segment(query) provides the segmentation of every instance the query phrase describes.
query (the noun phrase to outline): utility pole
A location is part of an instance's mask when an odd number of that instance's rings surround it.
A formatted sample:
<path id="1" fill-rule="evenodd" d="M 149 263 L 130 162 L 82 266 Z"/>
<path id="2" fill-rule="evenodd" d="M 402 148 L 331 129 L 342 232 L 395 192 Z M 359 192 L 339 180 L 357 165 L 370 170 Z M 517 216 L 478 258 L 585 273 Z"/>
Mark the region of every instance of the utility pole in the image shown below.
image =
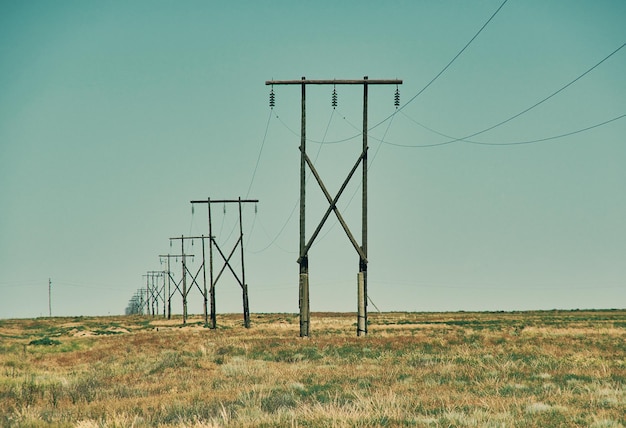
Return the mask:
<path id="1" fill-rule="evenodd" d="M 171 258 L 175 258 L 176 260 L 180 257 L 182 262 L 188 257 L 196 257 L 192 254 L 185 254 L 183 250 L 183 254 L 175 254 L 159 255 L 159 257 L 167 259 L 168 267 L 168 319 L 171 319 L 171 300 L 176 290 L 180 293 L 183 298 L 183 304 L 185 305 L 187 291 L 186 288 L 186 264 L 183 265 L 183 275 L 178 282 L 173 278 L 170 266 L 170 262 Z M 185 279 L 185 293 L 183 293 L 181 286 L 183 282 L 183 279 Z M 171 290 L 171 284 L 173 283 L 175 290 Z M 181 239 L 179 238 L 170 238 L 170 244 L 173 239 Z M 183 322 L 186 323 L 186 318 L 184 318 Z"/>
<path id="2" fill-rule="evenodd" d="M 195 275 L 187 268 L 185 263 L 185 268 L 192 279 L 191 289 L 195 283 L 203 298 L 203 310 L 205 322 L 205 326 L 208 326 L 208 295 L 206 281 L 206 261 L 205 240 L 210 238 L 207 236 L 202 235 L 200 236 L 194 236 L 188 237 L 182 236 L 178 238 L 169 238 L 172 239 L 181 239 L 184 243 L 184 240 L 192 240 L 192 246 L 194 240 L 201 240 L 202 250 L 202 262 Z M 202 289 L 196 280 L 201 270 L 203 274 L 203 286 Z M 186 294 L 188 294 L 190 290 L 186 289 L 186 279 L 183 283 L 183 289 L 186 290 Z M 169 260 L 172 256 L 168 254 L 168 269 L 169 267 Z M 188 256 L 184 254 L 175 256 L 176 257 Z"/>
<path id="3" fill-rule="evenodd" d="M 309 267 L 308 252 L 331 212 L 335 213 L 346 234 L 359 256 L 359 272 L 357 276 L 357 336 L 367 334 L 367 221 L 367 188 L 368 114 L 368 85 L 397 85 L 402 84 L 402 80 L 395 79 L 385 80 L 368 79 L 366 75 L 362 80 L 308 80 L 304 77 L 299 80 L 276 80 L 266 81 L 265 85 L 301 85 L 301 93 L 300 184 L 300 223 L 299 284 L 300 330 L 300 337 L 309 337 L 310 331 L 309 283 L 308 273 Z M 363 103 L 362 152 L 334 199 L 330 195 L 306 152 L 306 85 L 363 85 Z M 362 163 L 362 239 L 359 245 L 345 222 L 336 205 L 339 198 L 358 167 Z M 307 165 L 311 171 L 329 203 L 329 207 L 312 236 L 307 243 L 305 235 L 306 197 L 306 169 Z M 399 102 L 399 96 L 396 89 L 396 108 Z M 333 104 L 337 101 L 333 97 Z"/>
<path id="4" fill-rule="evenodd" d="M 244 323 L 245 329 L 250 327 L 248 291 L 245 275 L 244 250 L 243 238 L 242 215 L 242 203 L 258 203 L 257 199 L 246 199 L 242 200 L 240 196 L 237 200 L 223 200 L 225 199 L 213 200 L 209 198 L 205 200 L 192 200 L 190 204 L 207 204 L 210 242 L 209 252 L 210 264 L 209 274 L 210 276 L 210 305 L 211 317 L 210 328 L 216 328 L 216 315 L 215 292 L 216 285 L 227 266 L 239 284 L 242 290 Z M 234 203 L 238 204 L 239 216 L 239 237 L 227 258 L 217 243 L 212 233 L 211 204 L 215 203 L 223 204 Z M 241 279 L 230 264 L 230 260 L 239 245 L 240 246 L 241 264 Z M 216 277 L 214 277 L 213 262 L 213 247 L 215 247 L 224 261 L 224 264 Z"/>
<path id="5" fill-rule="evenodd" d="M 167 320 L 171 319 L 171 298 L 174 293 L 171 289 L 171 283 L 174 282 L 175 288 L 178 289 L 178 283 L 174 280 L 172 276 L 171 265 L 170 261 L 172 257 L 176 259 L 184 257 L 184 255 L 176 255 L 168 254 L 166 255 L 159 255 L 160 261 L 164 258 L 167 260 L 167 289 L 166 293 L 167 297 Z"/>
<path id="6" fill-rule="evenodd" d="M 183 297 L 183 324 L 186 324 L 187 316 L 187 297 L 194 283 L 204 298 L 204 312 L 205 324 L 208 324 L 207 301 L 206 272 L 205 251 L 205 239 L 210 238 L 204 235 L 200 236 L 182 236 L 180 237 L 170 238 L 170 241 L 175 240 L 181 240 L 181 254 L 183 274 L 181 281 L 182 281 L 182 289 L 181 293 Z M 194 275 L 189 270 L 186 263 L 186 257 L 193 256 L 185 254 L 184 249 L 184 240 L 191 240 L 197 240 L 198 238 L 202 243 L 202 262 L 198 270 Z M 201 288 L 197 281 L 197 278 L 201 270 L 203 273 L 203 288 Z M 187 287 L 187 272 L 192 280 L 189 290 Z"/>
<path id="7" fill-rule="evenodd" d="M 163 302 L 164 316 L 165 318 L 165 277 L 163 271 L 150 271 L 147 273 L 151 275 L 152 288 L 151 286 L 152 306 L 152 316 L 159 314 L 159 301 Z M 159 286 L 159 278 L 163 278 L 163 283 Z M 156 303 L 156 309 L 154 308 Z"/>
<path id="8" fill-rule="evenodd" d="M 148 271 L 146 275 L 142 275 L 146 277 L 146 290 L 147 314 L 154 316 L 158 314 L 159 310 L 159 300 L 163 302 L 164 313 L 163 314 L 165 318 L 165 279 L 163 271 Z M 162 286 L 159 286 L 158 281 L 159 278 L 163 278 L 163 282 Z"/>
<path id="9" fill-rule="evenodd" d="M 52 317 L 51 302 L 51 278 L 49 278 L 49 285 L 48 289 L 49 293 L 49 317 Z"/>
<path id="10" fill-rule="evenodd" d="M 142 275 L 146 278 L 146 315 L 151 315 L 151 309 L 150 311 L 151 306 L 151 302 L 150 293 L 151 295 L 150 288 L 150 275 L 148 272 L 146 275 Z"/>
<path id="11" fill-rule="evenodd" d="M 136 290 L 134 295 L 131 299 L 128 306 L 127 311 L 128 315 L 134 314 L 143 315 L 144 297 L 144 289 L 140 288 Z"/>
<path id="12" fill-rule="evenodd" d="M 150 292 L 149 279 L 148 275 L 145 275 L 146 279 L 146 315 L 150 315 Z"/>
<path id="13" fill-rule="evenodd" d="M 136 292 L 131 298 L 125 311 L 126 315 L 128 315 L 139 314 L 141 309 L 142 303 L 142 298 L 143 294 L 141 290 L 137 290 Z"/>

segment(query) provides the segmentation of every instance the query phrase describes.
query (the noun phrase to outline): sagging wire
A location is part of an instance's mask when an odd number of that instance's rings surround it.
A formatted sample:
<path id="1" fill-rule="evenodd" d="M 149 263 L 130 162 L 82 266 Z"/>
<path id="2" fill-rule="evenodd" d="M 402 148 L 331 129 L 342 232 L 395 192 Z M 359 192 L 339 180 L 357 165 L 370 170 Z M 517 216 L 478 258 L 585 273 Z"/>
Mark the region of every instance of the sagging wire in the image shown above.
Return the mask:
<path id="1" fill-rule="evenodd" d="M 273 111 L 273 105 L 268 117 L 264 134 L 260 149 L 257 158 L 256 162 L 250 182 L 246 194 L 246 198 L 248 198 L 255 179 L 256 174 L 257 172 L 261 157 L 267 137 Z"/>
<path id="2" fill-rule="evenodd" d="M 386 128 L 382 138 L 378 139 L 373 137 L 375 140 L 380 141 L 367 167 L 367 171 L 369 172 L 376 157 L 394 120 L 395 116 L 394 114 L 389 120 Z M 334 228 L 339 222 L 335 219 L 334 223 L 330 226 L 324 234 L 319 237 L 313 245 L 314 246 L 325 238 Z M 345 205 L 344 210 L 346 210 L 350 206 L 358 191 L 362 185 L 362 180 L 354 191 L 347 204 Z"/>
<path id="3" fill-rule="evenodd" d="M 258 203 L 254 203 L 254 216 L 250 230 L 248 234 L 248 239 L 246 240 L 245 249 L 247 251 L 250 244 L 252 235 L 254 231 L 256 223 L 258 211 Z"/>
<path id="4" fill-rule="evenodd" d="M 379 140 L 374 137 L 371 137 L 385 144 L 397 147 L 406 148 L 425 148 L 441 146 L 459 142 L 476 145 L 495 146 L 504 146 L 525 145 L 549 141 L 573 135 L 591 130 L 608 124 L 626 117 L 626 114 L 622 114 L 618 116 L 593 125 L 588 126 L 580 129 L 557 135 L 530 140 L 498 143 L 493 143 L 457 138 L 442 133 L 426 126 L 420 123 L 408 115 L 404 112 L 401 112 L 405 117 L 421 127 L 440 136 L 453 139 L 450 141 L 446 141 L 437 143 L 417 145 L 412 145 L 389 142 L 390 141 Z"/>
<path id="5" fill-rule="evenodd" d="M 295 202 L 293 206 L 289 215 L 278 232 L 269 244 L 259 250 L 250 252 L 257 254 L 265 251 L 272 246 L 273 246 L 278 239 L 280 237 L 293 216 L 299 204 L 300 200 L 299 197 Z M 335 114 L 335 109 L 333 108 L 323 136 L 323 140 L 325 140 Z M 319 157 L 322 148 L 324 144 L 322 141 L 313 160 L 313 164 L 315 165 Z M 278 245 L 275 245 L 283 251 L 287 253 L 292 253 L 294 252 L 286 250 Z M 260 223 L 269 239 L 270 235 L 269 234 L 261 222 Z M 305 179 L 307 183 L 312 174 L 310 171 Z"/>

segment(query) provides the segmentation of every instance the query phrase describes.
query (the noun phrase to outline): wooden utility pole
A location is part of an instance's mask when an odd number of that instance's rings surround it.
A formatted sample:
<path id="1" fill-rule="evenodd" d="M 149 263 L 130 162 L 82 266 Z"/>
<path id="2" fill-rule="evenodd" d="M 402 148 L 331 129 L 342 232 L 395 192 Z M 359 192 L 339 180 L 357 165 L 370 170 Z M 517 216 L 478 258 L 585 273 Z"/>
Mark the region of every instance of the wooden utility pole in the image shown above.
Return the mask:
<path id="1" fill-rule="evenodd" d="M 150 313 L 150 298 L 149 283 L 149 279 L 148 275 L 144 275 L 146 278 L 146 315 L 149 315 Z"/>
<path id="2" fill-rule="evenodd" d="M 172 298 L 177 290 L 183 298 L 183 303 L 185 300 L 183 291 L 181 288 L 183 282 L 183 278 L 186 278 L 185 271 L 186 267 L 186 262 L 183 268 L 183 275 L 179 281 L 177 282 L 172 275 L 170 264 L 171 264 L 170 260 L 175 258 L 178 263 L 178 258 L 184 260 L 188 257 L 196 257 L 192 254 L 181 254 L 160 254 L 159 257 L 167 259 L 167 270 L 168 274 L 167 283 L 167 319 L 172 319 Z M 170 242 L 174 239 L 180 239 L 179 237 L 177 238 L 170 238 Z M 186 295 L 189 293 L 185 286 Z M 174 288 L 172 291 L 172 282 L 174 284 Z M 182 321 L 186 323 L 186 319 Z M 186 279 L 185 280 L 186 285 Z"/>
<path id="3" fill-rule="evenodd" d="M 239 198 L 235 200 L 227 200 L 223 199 L 213 200 L 209 198 L 205 200 L 192 200 L 190 204 L 207 204 L 208 210 L 208 222 L 210 241 L 209 253 L 210 263 L 209 273 L 210 277 L 210 311 L 211 315 L 210 328 L 216 328 L 216 310 L 215 295 L 216 285 L 222 274 L 225 270 L 227 266 L 242 289 L 244 327 L 250 328 L 250 321 L 248 291 L 245 275 L 244 248 L 243 239 L 242 212 L 242 203 L 258 203 L 257 199 L 243 199 Z M 211 205 L 215 203 L 223 204 L 234 203 L 238 204 L 239 222 L 239 237 L 227 258 L 224 253 L 215 240 L 212 228 Z M 230 264 L 230 260 L 235 252 L 238 246 L 240 247 L 241 263 L 241 278 Z M 213 246 L 218 251 L 224 262 L 217 276 L 214 276 L 213 261 Z"/>
<path id="4" fill-rule="evenodd" d="M 163 316 L 166 317 L 165 306 L 165 272 L 161 271 L 148 271 L 146 275 L 146 288 L 147 314 L 154 316 L 159 313 L 159 301 L 163 301 Z M 163 277 L 163 282 L 162 286 L 159 286 L 158 279 Z"/>
<path id="5" fill-rule="evenodd" d="M 334 212 L 353 246 L 359 256 L 359 272 L 357 276 L 357 336 L 367 334 L 367 222 L 367 188 L 368 115 L 368 85 L 401 85 L 403 80 L 393 79 L 376 80 L 365 77 L 361 80 L 308 80 L 304 77 L 299 80 L 276 80 L 266 81 L 265 85 L 301 85 L 301 129 L 300 150 L 301 154 L 300 167 L 300 222 L 299 285 L 300 329 L 300 337 L 306 337 L 310 336 L 310 316 L 308 271 L 309 267 L 308 251 L 322 228 L 330 213 Z M 363 111 L 362 152 L 334 199 L 331 197 L 306 152 L 306 85 L 363 85 Z M 338 200 L 357 168 L 362 163 L 362 235 L 361 246 L 357 243 L 340 213 L 336 205 Z M 306 169 L 307 165 L 311 171 L 329 203 L 329 207 L 307 244 L 305 235 L 306 197 Z"/>
<path id="6" fill-rule="evenodd" d="M 49 285 L 48 289 L 49 293 L 49 317 L 52 317 L 51 302 L 51 278 L 49 278 Z"/>
<path id="7" fill-rule="evenodd" d="M 357 276 L 357 304 L 358 308 L 357 331 L 357 337 L 363 334 L 367 334 L 367 246 L 368 208 L 367 204 L 368 190 L 368 181 L 367 176 L 368 164 L 367 160 L 368 144 L 367 136 L 368 130 L 368 90 L 367 76 L 363 77 L 366 82 L 363 85 L 363 112 L 362 143 L 362 235 L 361 247 L 362 253 L 359 262 L 359 272 Z"/>
<path id="8" fill-rule="evenodd" d="M 167 293 L 166 291 L 167 299 L 167 318 L 171 320 L 171 299 L 177 289 L 182 296 L 182 292 L 179 287 L 180 284 L 175 281 L 172 275 L 170 259 L 174 258 L 176 259 L 186 257 L 194 257 L 193 255 L 175 254 L 168 254 L 166 255 L 159 255 L 160 260 L 165 259 L 167 260 Z M 175 289 L 173 292 L 171 285 L 173 281 Z"/>
<path id="9" fill-rule="evenodd" d="M 310 333 L 310 309 L 308 267 L 308 252 L 305 248 L 306 243 L 305 239 L 306 227 L 305 229 L 306 203 L 306 83 L 301 83 L 301 129 L 300 150 L 301 154 L 300 159 L 300 198 L 299 245 L 299 254 L 300 258 L 299 265 L 299 298 L 300 320 L 300 337 L 308 337 Z M 306 77 L 302 77 L 303 82 Z"/>
<path id="10" fill-rule="evenodd" d="M 167 319 L 171 319 L 171 280 L 170 257 L 172 255 L 159 255 L 160 262 L 162 263 L 164 257 L 167 261 L 167 269 L 166 273 L 167 277 L 165 294 L 167 297 L 167 310 L 166 308 Z"/>
<path id="11" fill-rule="evenodd" d="M 192 279 L 191 288 L 195 284 L 203 295 L 205 300 L 204 308 L 205 322 L 207 317 L 206 308 L 206 282 L 204 244 L 204 239 L 209 238 L 205 236 L 184 236 L 182 235 L 179 237 L 170 238 L 170 242 L 174 240 L 181 240 L 181 254 L 175 257 L 181 257 L 182 265 L 182 276 L 181 280 L 182 284 L 182 288 L 181 292 L 183 300 L 183 324 L 185 324 L 188 316 L 187 309 L 187 297 L 190 290 L 187 287 L 187 272 Z M 195 240 L 198 239 L 202 240 L 203 253 L 201 265 L 195 275 L 190 272 L 185 261 L 187 257 L 193 257 L 193 255 L 186 255 L 184 249 L 184 240 Z M 204 287 L 202 290 L 197 282 L 197 277 L 199 274 L 202 270 L 204 281 Z"/>
<path id="12" fill-rule="evenodd" d="M 190 276 L 192 280 L 191 289 L 195 283 L 203 298 L 203 311 L 205 322 L 205 326 L 208 325 L 208 317 L 207 304 L 208 296 L 206 282 L 206 265 L 205 244 L 205 240 L 210 238 L 207 236 L 202 235 L 200 236 L 193 236 L 187 237 L 183 236 L 169 239 L 181 239 L 181 241 L 188 240 L 192 240 L 192 246 L 194 240 L 200 240 L 202 247 L 202 262 L 195 275 L 187 268 L 185 263 L 184 268 Z M 196 280 L 201 270 L 203 274 L 203 286 L 202 289 Z M 187 295 L 190 290 L 186 288 L 186 279 L 183 283 L 183 290 L 182 294 Z M 171 257 L 185 257 L 183 248 L 182 255 L 178 255 L 174 256 L 170 255 L 161 257 L 168 257 L 168 262 Z M 183 301 L 186 302 L 186 296 Z M 184 278 L 187 275 L 183 275 Z"/>

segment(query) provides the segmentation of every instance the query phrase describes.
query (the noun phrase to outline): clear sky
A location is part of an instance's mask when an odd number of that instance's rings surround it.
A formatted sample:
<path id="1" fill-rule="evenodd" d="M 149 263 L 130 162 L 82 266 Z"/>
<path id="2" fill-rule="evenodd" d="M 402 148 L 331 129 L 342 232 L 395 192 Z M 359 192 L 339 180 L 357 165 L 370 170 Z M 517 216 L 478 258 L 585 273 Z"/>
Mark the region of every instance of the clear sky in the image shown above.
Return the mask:
<path id="1" fill-rule="evenodd" d="M 461 54 L 436 78 L 502 4 L 502 0 L 459 1 L 231 2 L 195 1 L 0 1 L 0 318 L 48 315 L 48 278 L 52 279 L 52 315 L 121 315 L 134 292 L 145 284 L 145 272 L 164 268 L 157 255 L 180 252 L 179 241 L 170 249 L 169 237 L 208 234 L 206 205 L 191 210 L 190 199 L 247 197 L 261 200 L 244 208 L 243 218 L 246 270 L 251 312 L 298 312 L 298 220 L 300 87 L 275 85 L 276 107 L 270 111 L 268 79 L 400 79 L 401 109 L 394 115 L 394 86 L 371 86 L 369 96 L 369 137 L 369 296 L 381 311 L 521 310 L 525 309 L 626 308 L 626 117 L 568 136 L 529 144 L 483 145 L 461 142 L 431 146 L 473 134 L 507 120 L 564 88 L 551 98 L 502 125 L 467 139 L 490 144 L 525 142 L 571 133 L 626 115 L 626 48 L 615 51 L 626 43 L 626 1 L 509 0 Z M 361 152 L 362 87 L 337 86 L 338 108 L 331 108 L 332 86 L 307 87 L 308 150 L 333 196 Z M 309 254 L 312 311 L 355 311 L 358 256 L 332 216 Z M 227 253 L 235 242 L 236 206 L 213 206 L 215 238 Z M 218 284 L 217 312 L 241 312 L 240 286 L 226 272 Z M 356 237 L 360 235 L 359 173 L 338 203 Z M 315 180 L 307 181 L 307 230 L 310 235 L 327 206 Z M 201 298 L 196 289 L 189 295 L 191 312 L 201 312 Z M 184 251 L 200 255 L 199 241 Z M 174 312 L 181 313 L 180 297 L 174 297 Z M 171 266 L 180 279 L 180 263 Z"/>

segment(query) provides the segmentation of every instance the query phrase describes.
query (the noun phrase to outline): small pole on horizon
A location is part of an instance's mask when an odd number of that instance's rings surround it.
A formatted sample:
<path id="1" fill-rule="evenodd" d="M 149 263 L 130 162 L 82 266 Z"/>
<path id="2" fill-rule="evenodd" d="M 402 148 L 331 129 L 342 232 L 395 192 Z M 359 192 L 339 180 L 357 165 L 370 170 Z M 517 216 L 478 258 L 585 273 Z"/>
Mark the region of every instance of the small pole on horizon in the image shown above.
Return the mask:
<path id="1" fill-rule="evenodd" d="M 49 278 L 49 285 L 48 289 L 49 293 L 49 317 L 52 317 L 51 302 L 51 278 Z"/>

